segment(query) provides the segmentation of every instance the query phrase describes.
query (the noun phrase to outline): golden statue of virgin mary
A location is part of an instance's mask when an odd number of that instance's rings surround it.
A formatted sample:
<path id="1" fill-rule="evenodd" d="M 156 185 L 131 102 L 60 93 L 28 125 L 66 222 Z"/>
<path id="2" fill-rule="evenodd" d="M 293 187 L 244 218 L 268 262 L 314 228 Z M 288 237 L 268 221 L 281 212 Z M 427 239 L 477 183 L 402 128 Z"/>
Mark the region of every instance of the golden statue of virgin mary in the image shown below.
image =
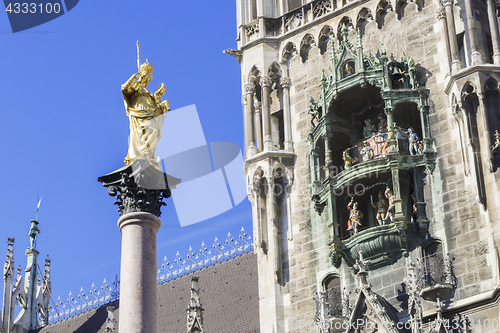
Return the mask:
<path id="1" fill-rule="evenodd" d="M 148 83 L 152 80 L 153 66 L 146 61 L 139 68 L 139 72 L 132 75 L 121 87 L 127 116 L 129 117 L 130 125 L 130 139 L 128 153 L 124 161 L 126 166 L 137 160 L 146 160 L 157 169 L 162 168 L 159 159 L 155 160 L 156 147 L 160 140 L 165 115 L 165 111 L 170 111 L 168 100 L 162 101 L 162 96 L 167 89 L 163 83 L 159 86 L 154 94 L 147 90 Z"/>

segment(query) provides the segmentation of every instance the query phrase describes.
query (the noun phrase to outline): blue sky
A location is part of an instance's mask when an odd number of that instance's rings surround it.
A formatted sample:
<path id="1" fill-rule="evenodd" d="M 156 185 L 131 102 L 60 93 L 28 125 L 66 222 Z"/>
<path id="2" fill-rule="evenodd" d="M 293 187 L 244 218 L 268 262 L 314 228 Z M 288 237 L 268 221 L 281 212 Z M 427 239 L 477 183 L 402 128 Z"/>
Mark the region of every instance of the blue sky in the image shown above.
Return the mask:
<path id="1" fill-rule="evenodd" d="M 155 68 L 150 91 L 164 81 L 167 88 L 164 98 L 169 100 L 173 110 L 195 103 L 207 142 L 230 142 L 242 147 L 243 133 L 239 64 L 236 59 L 222 53 L 223 49 L 236 48 L 235 2 L 106 0 L 102 1 L 82 1 L 70 12 L 50 22 L 22 32 L 12 33 L 6 13 L 0 13 L 0 50 L 1 76 L 0 85 L 2 128 L 0 135 L 2 146 L 0 209 L 0 251 L 6 251 L 6 237 L 15 237 L 15 262 L 24 268 L 26 264 L 24 252 L 29 245 L 29 222 L 35 215 L 37 194 L 43 197 L 39 215 L 41 233 L 36 242 L 42 260 L 48 253 L 51 258 L 53 296 L 65 299 L 70 291 L 88 290 L 93 282 L 99 285 L 105 277 L 110 282 L 119 271 L 121 235 L 116 225 L 119 216 L 111 198 L 96 178 L 121 167 L 126 156 L 129 127 L 119 86 L 136 72 L 136 39 L 140 42 L 141 63 L 147 58 Z M 224 238 L 229 230 L 234 235 L 243 227 L 251 231 L 251 207 L 247 199 L 234 208 L 214 218 L 185 227 L 180 226 L 173 203 L 169 198 L 161 216 L 162 226 L 158 234 L 158 261 L 165 256 L 173 259 L 177 250 L 183 256 L 191 245 L 196 251 L 204 240 L 209 246 L 215 237 Z M 192 202 L 192 210 L 202 209 L 204 202 Z M 190 131 L 190 124 L 186 123 L 183 129 Z"/>

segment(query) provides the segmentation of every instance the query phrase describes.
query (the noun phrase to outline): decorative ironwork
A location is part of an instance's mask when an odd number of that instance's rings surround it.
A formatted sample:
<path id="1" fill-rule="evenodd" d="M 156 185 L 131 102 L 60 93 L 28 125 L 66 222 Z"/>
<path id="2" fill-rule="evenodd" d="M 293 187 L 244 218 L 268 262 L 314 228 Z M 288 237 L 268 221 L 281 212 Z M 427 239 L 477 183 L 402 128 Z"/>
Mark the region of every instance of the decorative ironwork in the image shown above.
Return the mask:
<path id="1" fill-rule="evenodd" d="M 316 303 L 316 310 L 315 321 L 320 327 L 324 322 L 328 322 L 330 319 L 337 318 L 349 318 L 351 314 L 352 310 L 349 301 L 349 294 L 344 287 L 343 291 L 339 291 L 334 288 L 330 288 L 325 292 L 318 292 L 315 297 L 313 297 Z"/>
<path id="2" fill-rule="evenodd" d="M 102 305 L 110 303 L 118 299 L 119 293 L 118 291 L 119 287 L 118 275 L 110 287 L 105 278 L 100 287 L 96 287 L 94 283 L 88 292 L 85 292 L 83 288 L 81 288 L 79 293 L 75 296 L 70 292 L 66 300 L 67 301 L 62 301 L 60 296 L 58 297 L 56 302 L 52 302 L 52 305 L 49 306 L 49 324 L 71 317 L 98 307 Z"/>
<path id="3" fill-rule="evenodd" d="M 436 254 L 430 254 L 425 256 L 422 261 L 417 259 L 416 273 L 417 287 L 420 291 L 425 288 L 434 286 L 438 284 L 449 284 L 452 286 L 456 286 L 456 279 L 452 271 L 452 264 L 448 253 L 444 259 L 442 257 Z"/>
<path id="4" fill-rule="evenodd" d="M 183 257 L 177 252 L 175 259 L 171 262 L 165 257 L 161 266 L 158 272 L 158 283 L 160 284 L 189 273 L 215 264 L 246 253 L 253 249 L 253 242 L 252 235 L 247 233 L 243 227 L 237 237 L 233 237 L 230 232 L 222 242 L 216 237 L 211 247 L 207 247 L 203 241 L 199 250 L 195 251 L 190 247 L 187 254 Z"/>
<path id="5" fill-rule="evenodd" d="M 200 250 L 196 252 L 190 247 L 187 255 L 181 256 L 178 251 L 175 258 L 172 263 L 165 257 L 157 273 L 157 283 L 162 284 L 173 279 L 180 277 L 203 268 L 208 267 L 241 255 L 253 250 L 253 238 L 251 233 L 247 233 L 242 227 L 237 237 L 233 237 L 231 233 L 227 234 L 226 239 L 222 242 L 216 237 L 212 246 L 208 248 L 203 241 Z M 119 299 L 119 294 L 120 282 L 117 274 L 114 281 L 109 285 L 105 279 L 99 288 L 93 284 L 87 293 L 82 287 L 79 293 L 75 296 L 70 292 L 66 300 L 64 302 L 60 296 L 49 307 L 49 324 L 66 319 L 101 306 L 115 301 Z"/>

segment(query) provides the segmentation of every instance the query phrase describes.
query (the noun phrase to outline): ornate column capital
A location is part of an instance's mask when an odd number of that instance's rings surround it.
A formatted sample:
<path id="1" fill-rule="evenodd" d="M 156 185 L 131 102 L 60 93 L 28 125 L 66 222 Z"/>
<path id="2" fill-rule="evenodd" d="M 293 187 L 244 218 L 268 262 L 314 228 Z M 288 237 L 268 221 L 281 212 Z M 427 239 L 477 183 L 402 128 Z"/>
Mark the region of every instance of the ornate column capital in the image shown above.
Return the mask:
<path id="1" fill-rule="evenodd" d="M 262 104 L 261 102 L 257 101 L 254 102 L 255 111 L 256 113 L 260 113 L 261 112 Z"/>
<path id="2" fill-rule="evenodd" d="M 99 182 L 103 183 L 103 186 L 108 188 L 108 194 L 118 199 L 113 203 L 117 205 L 120 216 L 133 212 L 147 212 L 159 217 L 161 214 L 161 207 L 166 205 L 163 201 L 164 198 L 168 198 L 171 194 L 168 182 L 169 180 L 173 188 L 181 181 L 153 168 L 146 160 L 135 160 L 132 164 L 125 168 L 120 169 L 107 175 L 98 178 Z"/>
<path id="3" fill-rule="evenodd" d="M 163 203 L 163 198 L 167 198 L 171 195 L 169 189 L 163 190 L 141 188 L 135 183 L 134 178 L 130 177 L 125 173 L 122 173 L 122 181 L 120 185 L 114 185 L 109 187 L 108 190 L 109 195 L 117 198 L 114 204 L 118 205 L 118 210 L 121 216 L 133 212 L 148 212 L 159 217 L 161 214 L 161 207 L 167 204 Z"/>
<path id="4" fill-rule="evenodd" d="M 438 7 L 438 8 L 436 12 L 437 14 L 437 19 L 440 20 L 444 19 L 446 18 L 446 14 L 445 9 L 443 6 L 442 6 Z"/>
<path id="5" fill-rule="evenodd" d="M 449 6 L 453 5 L 454 1 L 452 0 L 440 0 L 441 7 L 442 6 Z"/>
<path id="6" fill-rule="evenodd" d="M 249 94 L 253 95 L 255 92 L 255 85 L 252 83 L 248 83 L 250 84 L 245 84 L 245 86 L 244 87 L 247 95 Z"/>
<path id="7" fill-rule="evenodd" d="M 289 77 L 281 77 L 280 80 L 280 84 L 283 89 L 291 87 L 290 86 L 291 82 Z"/>
<path id="8" fill-rule="evenodd" d="M 262 76 L 260 80 L 261 86 L 264 87 L 270 87 L 272 83 L 272 79 L 268 76 Z"/>

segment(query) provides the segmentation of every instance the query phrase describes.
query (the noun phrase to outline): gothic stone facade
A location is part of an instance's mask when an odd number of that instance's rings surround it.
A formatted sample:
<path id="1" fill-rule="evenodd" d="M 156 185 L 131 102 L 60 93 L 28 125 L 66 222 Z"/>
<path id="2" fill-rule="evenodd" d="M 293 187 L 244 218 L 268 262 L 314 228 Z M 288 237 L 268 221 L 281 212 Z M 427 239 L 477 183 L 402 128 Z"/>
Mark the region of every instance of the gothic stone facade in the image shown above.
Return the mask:
<path id="1" fill-rule="evenodd" d="M 499 313 L 500 170 L 500 107 L 499 100 L 500 58 L 497 3 L 493 0 L 237 0 L 238 49 L 225 51 L 238 58 L 241 68 L 246 158 L 245 173 L 253 209 L 255 251 L 258 257 L 260 308 L 260 328 L 262 332 L 282 332 L 329 331 L 344 331 L 335 324 L 360 322 L 346 331 L 367 332 L 377 323 L 380 331 L 396 332 L 447 331 L 500 332 Z M 357 202 L 362 215 L 353 214 L 353 201 Z M 413 327 L 397 327 L 399 323 L 413 323 Z M 354 234 L 356 220 L 361 223 Z"/>

